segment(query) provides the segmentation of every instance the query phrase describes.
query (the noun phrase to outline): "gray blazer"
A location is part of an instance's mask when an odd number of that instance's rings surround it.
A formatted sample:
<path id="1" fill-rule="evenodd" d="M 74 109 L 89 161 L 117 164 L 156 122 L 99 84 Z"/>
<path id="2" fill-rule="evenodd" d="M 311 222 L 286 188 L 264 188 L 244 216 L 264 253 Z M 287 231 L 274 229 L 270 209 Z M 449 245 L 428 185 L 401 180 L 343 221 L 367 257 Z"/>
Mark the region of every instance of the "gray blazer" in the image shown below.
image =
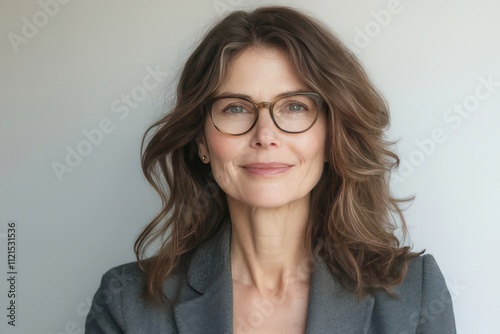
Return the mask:
<path id="1" fill-rule="evenodd" d="M 152 305 L 142 298 L 145 287 L 145 275 L 134 262 L 111 269 L 103 277 L 100 286 L 94 297 L 90 312 L 87 317 L 85 333 L 140 333 L 224 334 L 233 332 L 232 282 L 230 263 L 230 225 L 226 224 L 217 235 L 203 243 L 194 254 L 191 263 L 185 271 L 172 274 L 164 283 L 164 294 L 173 299 L 177 294 L 179 302 L 173 307 Z M 384 334 L 435 333 L 443 334 L 456 333 L 451 297 L 439 268 L 431 254 L 412 259 L 405 281 L 395 288 L 398 298 L 392 298 L 382 291 L 360 299 L 343 287 L 321 260 L 312 268 L 306 329 L 307 334 L 334 333 L 380 333 Z M 247 322 L 251 327 L 253 318 L 249 317 Z M 267 316 L 264 309 L 260 316 Z"/>

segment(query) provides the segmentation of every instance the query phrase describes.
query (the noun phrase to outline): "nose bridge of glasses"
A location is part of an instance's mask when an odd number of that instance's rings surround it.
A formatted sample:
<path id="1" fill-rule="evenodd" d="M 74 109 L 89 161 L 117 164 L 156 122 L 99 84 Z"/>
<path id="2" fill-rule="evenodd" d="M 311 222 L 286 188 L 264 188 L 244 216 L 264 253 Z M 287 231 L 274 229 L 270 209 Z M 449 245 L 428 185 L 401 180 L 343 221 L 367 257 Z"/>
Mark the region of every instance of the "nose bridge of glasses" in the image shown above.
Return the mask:
<path id="1" fill-rule="evenodd" d="M 252 127 L 253 128 L 257 123 L 261 123 L 261 126 L 265 124 L 267 125 L 263 128 L 266 128 L 272 124 L 273 128 L 275 126 L 279 129 L 280 129 L 274 117 L 272 109 L 274 107 L 274 103 L 272 102 L 261 102 L 259 103 L 254 103 L 254 104 L 256 108 L 256 113 Z M 265 115 L 265 116 L 260 114 L 260 110 L 264 108 L 269 110 L 269 114 Z"/>
<path id="2" fill-rule="evenodd" d="M 257 104 L 255 104 L 255 105 L 258 110 L 262 109 L 263 108 L 269 108 L 267 109 L 271 110 L 271 108 L 273 104 L 274 103 L 268 102 L 261 102 Z"/>

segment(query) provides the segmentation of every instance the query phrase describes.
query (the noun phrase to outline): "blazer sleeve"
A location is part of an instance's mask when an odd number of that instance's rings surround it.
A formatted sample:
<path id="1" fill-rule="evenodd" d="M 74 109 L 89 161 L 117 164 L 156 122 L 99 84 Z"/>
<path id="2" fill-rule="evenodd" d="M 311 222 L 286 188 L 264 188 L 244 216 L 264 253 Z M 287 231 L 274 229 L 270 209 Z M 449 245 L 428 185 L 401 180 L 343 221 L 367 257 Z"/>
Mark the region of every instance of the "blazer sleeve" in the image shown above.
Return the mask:
<path id="1" fill-rule="evenodd" d="M 86 319 L 85 330 L 85 334 L 99 334 L 104 333 L 108 334 L 125 333 L 124 318 L 122 310 L 122 294 L 123 290 L 115 270 L 112 269 L 103 275 L 100 286 L 93 298 L 91 307 Z"/>
<path id="2" fill-rule="evenodd" d="M 441 334 L 456 333 L 455 321 L 452 303 L 452 298 L 446 285 L 445 280 L 433 256 L 424 254 L 422 266 L 422 303 L 420 311 L 420 316 L 416 332 L 422 334 Z"/>

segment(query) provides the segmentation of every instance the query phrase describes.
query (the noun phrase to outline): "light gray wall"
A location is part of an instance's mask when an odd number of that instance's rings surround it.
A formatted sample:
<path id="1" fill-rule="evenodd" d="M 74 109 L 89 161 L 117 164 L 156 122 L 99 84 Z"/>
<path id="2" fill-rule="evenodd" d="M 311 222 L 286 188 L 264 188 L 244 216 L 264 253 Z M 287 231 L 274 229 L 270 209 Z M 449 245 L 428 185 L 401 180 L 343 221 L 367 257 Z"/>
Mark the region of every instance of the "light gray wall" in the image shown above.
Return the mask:
<path id="1" fill-rule="evenodd" d="M 8 222 L 15 222 L 17 227 L 17 327 L 6 325 L 7 280 L 0 279 L 1 333 L 80 333 L 88 306 L 103 273 L 111 267 L 134 259 L 132 245 L 141 228 L 153 217 L 158 207 L 158 200 L 141 175 L 139 155 L 141 137 L 146 127 L 161 114 L 163 101 L 170 96 L 182 62 L 210 23 L 228 9 L 274 4 L 287 4 L 309 11 L 330 25 L 358 54 L 372 78 L 387 98 L 392 112 L 391 138 L 400 138 L 398 152 L 403 159 L 403 166 L 393 183 L 394 192 L 400 195 L 417 194 L 417 199 L 406 213 L 416 250 L 425 248 L 436 257 L 448 282 L 454 301 L 459 333 L 493 333 L 498 328 L 496 317 L 499 311 L 500 279 L 498 238 L 500 218 L 499 201 L 500 125 L 500 3 L 496 0 L 406 0 L 306 1 L 226 0 L 66 1 L 44 0 L 14 1 L 0 0 L 0 113 L 0 265 L 5 277 L 7 272 L 6 239 Z M 80 159 L 67 157 L 70 149 L 88 154 Z M 121 100 L 124 95 L 136 96 L 129 107 Z M 85 131 L 93 135 L 93 143 L 86 139 Z M 158 72 L 155 80 L 149 72 Z M 58 178 L 54 165 L 60 169 Z"/>

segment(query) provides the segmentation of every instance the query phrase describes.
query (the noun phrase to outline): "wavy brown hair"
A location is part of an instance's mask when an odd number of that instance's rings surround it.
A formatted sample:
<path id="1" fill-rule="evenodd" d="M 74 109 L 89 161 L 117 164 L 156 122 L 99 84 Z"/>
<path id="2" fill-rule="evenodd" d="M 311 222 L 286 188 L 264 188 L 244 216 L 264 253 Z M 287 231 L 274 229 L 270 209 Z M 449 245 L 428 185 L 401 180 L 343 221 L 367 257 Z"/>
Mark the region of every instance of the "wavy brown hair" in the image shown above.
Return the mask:
<path id="1" fill-rule="evenodd" d="M 394 233 L 397 225 L 393 217 L 398 215 L 404 237 L 407 233 L 405 222 L 399 204 L 410 199 L 399 200 L 391 196 L 389 189 L 390 171 L 400 163 L 397 155 L 390 150 L 391 143 L 386 140 L 384 134 L 389 125 L 389 114 L 387 105 L 370 81 L 358 60 L 329 29 L 313 18 L 289 7 L 264 7 L 249 12 L 241 11 L 233 12 L 212 27 L 198 45 L 186 62 L 178 82 L 175 105 L 172 110 L 148 129 L 143 140 L 142 168 L 147 179 L 162 199 L 162 208 L 136 241 L 134 248 L 139 262 L 147 277 L 147 290 L 150 297 L 161 296 L 164 280 L 200 243 L 214 235 L 228 215 L 228 211 L 225 195 L 215 182 L 209 166 L 200 161 L 196 141 L 202 132 L 207 115 L 207 103 L 225 77 L 229 65 L 236 55 L 251 47 L 268 47 L 277 48 L 286 54 L 301 80 L 325 100 L 327 114 L 326 162 L 320 181 L 312 191 L 310 218 L 307 226 L 306 241 L 311 253 L 314 249 L 338 278 L 360 296 L 378 289 L 391 293 L 391 287 L 401 282 L 406 273 L 409 260 L 417 255 L 408 247 L 402 247 Z M 158 249 L 153 257 L 146 259 L 146 249 L 154 243 Z"/>

